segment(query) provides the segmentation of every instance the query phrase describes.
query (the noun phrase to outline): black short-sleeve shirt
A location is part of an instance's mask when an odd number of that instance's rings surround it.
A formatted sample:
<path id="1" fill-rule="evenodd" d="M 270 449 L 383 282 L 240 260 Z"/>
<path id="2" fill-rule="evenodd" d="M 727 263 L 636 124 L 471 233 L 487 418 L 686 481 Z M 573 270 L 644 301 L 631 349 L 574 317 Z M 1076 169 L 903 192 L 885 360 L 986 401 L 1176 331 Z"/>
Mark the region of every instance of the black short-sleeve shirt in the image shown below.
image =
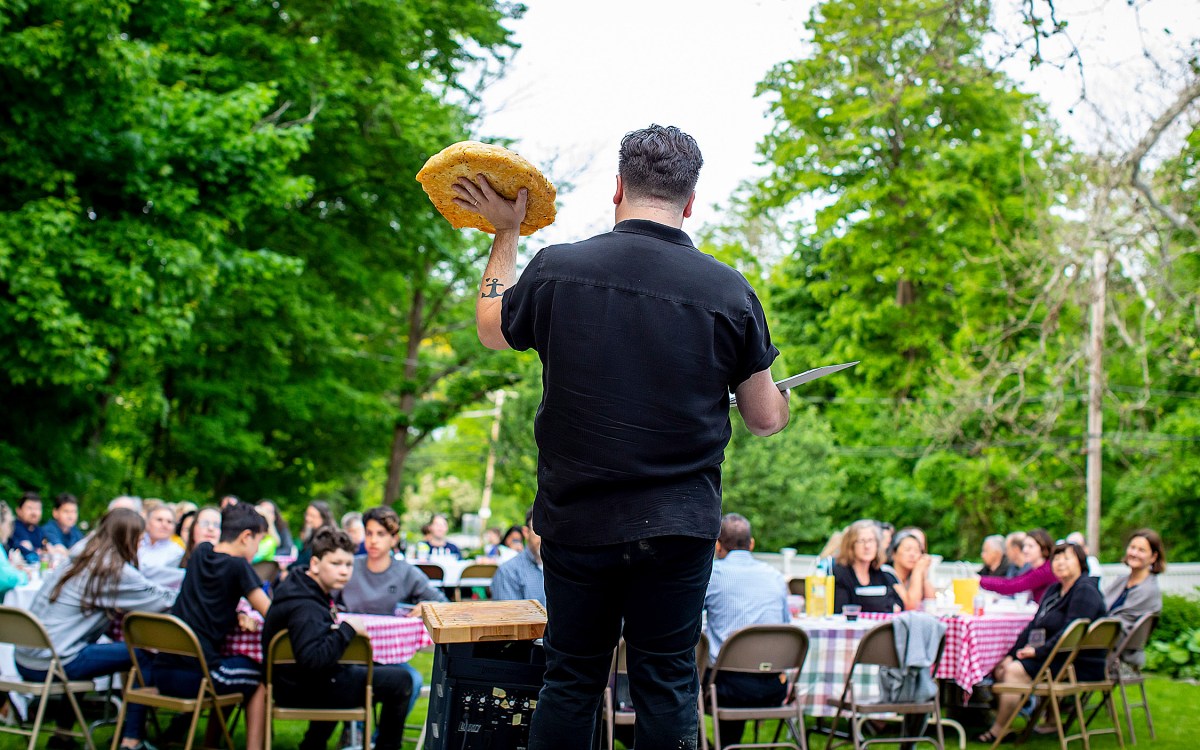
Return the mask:
<path id="1" fill-rule="evenodd" d="M 762 308 L 749 283 L 735 270 L 696 249 L 684 231 L 651 221 L 627 219 L 610 232 L 575 244 L 546 247 L 534 257 L 516 284 L 503 294 L 502 331 L 509 345 L 518 350 L 536 349 L 542 362 L 543 397 L 535 419 L 535 436 L 539 448 L 538 489 L 533 526 L 546 538 L 563 544 L 600 545 L 671 534 L 716 539 L 720 523 L 720 467 L 730 435 L 728 392 L 756 373 L 769 367 L 779 352 L 772 344 Z"/>
<path id="2" fill-rule="evenodd" d="M 196 634 L 210 668 L 215 664 L 225 639 L 237 626 L 237 606 L 240 599 L 262 585 L 261 580 L 246 559 L 216 552 L 210 542 L 203 542 L 195 548 L 189 561 L 179 594 L 170 612 L 188 624 Z M 164 655 L 163 660 L 175 662 Z"/>

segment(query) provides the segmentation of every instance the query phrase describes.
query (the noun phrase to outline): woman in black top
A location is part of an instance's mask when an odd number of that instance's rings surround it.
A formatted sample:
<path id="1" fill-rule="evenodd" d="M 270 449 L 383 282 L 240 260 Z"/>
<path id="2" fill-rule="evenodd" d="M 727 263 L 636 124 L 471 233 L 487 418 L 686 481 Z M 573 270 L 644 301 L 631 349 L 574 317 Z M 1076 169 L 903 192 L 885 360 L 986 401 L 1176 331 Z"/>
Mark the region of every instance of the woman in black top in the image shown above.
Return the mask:
<path id="1" fill-rule="evenodd" d="M 994 677 L 999 682 L 1029 684 L 1069 624 L 1076 619 L 1094 620 L 1105 616 L 1107 612 L 1105 602 L 1094 580 L 1082 575 L 1087 569 L 1086 554 L 1078 544 L 1061 542 L 1052 550 L 1051 565 L 1058 581 L 1047 590 L 1034 618 L 1021 633 L 1008 655 L 994 670 Z M 1019 707 L 1020 697 L 1014 694 L 999 695 L 996 721 L 988 732 L 978 738 L 980 742 L 992 743 Z M 1081 681 L 1095 681 L 1105 679 L 1105 655 L 1092 652 L 1079 656 L 1074 663 L 1077 679 Z M 1030 644 L 1031 635 L 1039 631 L 1045 642 L 1036 647 Z M 1066 657 L 1060 655 L 1051 666 L 1056 674 Z"/>
<path id="2" fill-rule="evenodd" d="M 863 612 L 896 612 L 904 608 L 897 590 L 898 580 L 891 574 L 880 570 L 880 538 L 878 526 L 874 521 L 860 520 L 851 525 L 843 536 L 841 550 L 833 570 L 835 580 L 834 595 L 834 613 L 841 613 L 844 606 L 848 604 L 860 605 Z"/>

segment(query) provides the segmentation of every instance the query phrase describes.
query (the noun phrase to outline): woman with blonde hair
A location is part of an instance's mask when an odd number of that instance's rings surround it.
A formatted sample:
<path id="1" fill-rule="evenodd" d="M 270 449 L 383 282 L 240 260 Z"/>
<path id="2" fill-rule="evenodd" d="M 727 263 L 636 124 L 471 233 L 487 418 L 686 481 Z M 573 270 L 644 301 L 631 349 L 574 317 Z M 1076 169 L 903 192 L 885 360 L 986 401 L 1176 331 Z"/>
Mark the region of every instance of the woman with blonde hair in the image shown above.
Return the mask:
<path id="1" fill-rule="evenodd" d="M 896 590 L 897 580 L 895 576 L 880 569 L 880 533 L 878 525 L 873 520 L 860 520 L 850 525 L 843 536 L 841 548 L 833 572 L 835 583 L 834 613 L 840 613 L 847 604 L 860 606 L 863 612 L 895 612 L 903 609 L 903 604 Z"/>

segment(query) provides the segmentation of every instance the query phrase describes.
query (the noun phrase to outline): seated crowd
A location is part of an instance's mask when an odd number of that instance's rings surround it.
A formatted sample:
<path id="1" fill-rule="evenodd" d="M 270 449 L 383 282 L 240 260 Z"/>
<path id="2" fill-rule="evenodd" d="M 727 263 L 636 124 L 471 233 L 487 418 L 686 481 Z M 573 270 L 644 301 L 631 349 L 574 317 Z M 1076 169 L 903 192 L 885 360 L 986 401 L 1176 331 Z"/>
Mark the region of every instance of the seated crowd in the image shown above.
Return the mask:
<path id="1" fill-rule="evenodd" d="M 0 501 L 0 540 L 9 554 L 0 555 L 0 594 L 27 581 L 25 570 L 50 567 L 29 611 L 44 624 L 69 679 L 89 680 L 131 668 L 125 644 L 99 641 L 112 629 L 114 617 L 128 611 L 170 612 L 195 631 L 217 692 L 244 695 L 247 748 L 262 748 L 266 721 L 262 665 L 248 657 L 224 655 L 222 645 L 230 632 L 262 630 L 263 653 L 276 633 L 289 630 L 298 663 L 277 672 L 276 693 L 283 706 L 336 707 L 362 694 L 367 670 L 338 663 L 341 654 L 356 634 L 366 634 L 362 619 L 336 612 L 419 617 L 424 603 L 446 601 L 445 593 L 416 565 L 405 560 L 400 517 L 389 507 L 343 514 L 339 528 L 328 504 L 317 500 L 305 507 L 303 529 L 295 542 L 277 506 L 267 499 L 253 506 L 226 495 L 217 507 L 117 497 L 89 535 L 78 528 L 78 500 L 66 492 L 56 497 L 51 520 L 43 524 L 41 497 L 25 492 L 12 510 Z M 981 550 L 980 589 L 1000 595 L 1021 596 L 1039 604 L 1036 615 L 994 672 L 996 681 L 1029 683 L 1071 620 L 1116 616 L 1127 632 L 1141 616 L 1161 611 L 1162 597 L 1156 578 L 1167 562 L 1159 534 L 1145 528 L 1131 534 L 1123 560 L 1129 571 L 1100 589 L 1098 564 L 1075 534 L 1055 543 L 1043 528 L 986 537 Z M 855 604 L 865 613 L 918 610 L 937 595 L 931 576 L 935 563 L 922 530 L 861 519 L 838 532 L 826 547 L 834 584 L 834 613 Z M 704 607 L 710 668 L 730 635 L 747 625 L 790 623 L 787 582 L 772 566 L 754 559 L 750 521 L 736 513 L 724 516 Z M 539 539 L 529 513 L 521 525 L 486 530 L 481 559 L 499 564 L 491 585 L 494 599 L 545 599 Z M 376 746 L 385 750 L 399 747 L 401 729 L 420 692 L 423 677 L 408 664 L 374 667 L 373 699 L 382 706 Z M 714 685 L 723 706 L 779 703 L 786 683 L 779 674 L 721 676 Z M 144 664 L 145 678 L 166 695 L 195 696 L 202 677 L 194 660 L 162 655 Z M 463 552 L 448 539 L 449 519 L 437 514 L 422 529 L 422 539 L 410 549 L 418 560 L 459 559 Z M 19 647 L 15 653 L 16 668 L 26 680 L 45 680 L 51 652 Z M 122 728 L 121 747 L 142 746 L 145 712 L 133 705 Z M 333 725 L 313 722 L 300 747 L 325 748 Z M 296 559 L 265 585 L 254 569 L 255 562 Z M 979 739 L 992 739 L 1019 705 L 1004 696 L 995 725 Z M 1076 661 L 1080 680 L 1102 676 L 1103 661 Z M 722 722 L 718 730 L 727 743 L 742 735 L 742 722 Z M 75 718 L 69 707 L 54 715 L 60 728 L 69 729 Z M 1120 659 L 1140 667 L 1144 653 L 1123 653 Z M 48 747 L 71 746 L 59 734 Z M 618 701 L 629 692 L 617 684 Z"/>
<path id="2" fill-rule="evenodd" d="M 1160 536 L 1152 529 L 1139 529 L 1130 535 L 1123 560 L 1129 571 L 1101 588 L 1099 561 L 1088 553 L 1082 534 L 1075 532 L 1056 542 L 1044 528 L 985 538 L 981 551 L 980 589 L 999 595 L 1021 597 L 1039 604 L 1037 612 L 1004 659 L 994 670 L 995 681 L 1029 685 L 1072 620 L 1111 617 L 1119 619 L 1126 634 L 1142 616 L 1162 612 L 1162 595 L 1156 578 L 1166 567 L 1166 553 Z M 921 609 L 924 602 L 937 597 L 929 577 L 932 560 L 926 549 L 925 534 L 915 526 L 892 532 L 890 526 L 871 520 L 859 520 L 837 534 L 826 551 L 838 550 L 833 570 L 835 614 L 851 603 L 865 612 L 885 613 Z M 1015 693 L 1000 696 L 996 722 L 978 740 L 991 743 L 1020 706 Z M 1103 679 L 1105 667 L 1104 657 L 1082 656 L 1074 663 L 1078 679 L 1087 681 Z M 1144 651 L 1131 649 L 1119 654 L 1121 661 L 1139 667 L 1144 663 Z"/>
<path id="3" fill-rule="evenodd" d="M 354 634 L 366 632 L 362 620 L 351 615 L 336 623 L 335 611 L 419 618 L 424 602 L 447 600 L 420 568 L 396 554 L 403 546 L 400 517 L 388 506 L 344 515 L 339 529 L 327 504 L 318 500 L 306 506 L 300 539 L 295 543 L 277 507 L 267 499 L 254 506 L 227 495 L 218 506 L 174 505 L 128 497 L 115 498 L 90 534 L 78 528 L 78 500 L 66 493 L 56 498 L 52 520 L 41 525 L 41 498 L 35 493 L 22 494 L 15 513 L 0 501 L 0 596 L 41 572 L 43 577 L 29 610 L 44 626 L 69 679 L 88 680 L 130 670 L 131 662 L 125 643 L 101 641 L 127 611 L 168 612 L 186 623 L 196 635 L 216 692 L 243 694 L 247 748 L 264 747 L 265 697 L 262 665 L 249 657 L 222 653 L 226 637 L 237 631 L 261 631 L 264 655 L 274 634 L 287 628 L 297 656 L 297 666 L 280 669 L 276 679 L 277 701 L 293 707 L 332 707 L 362 696 L 366 669 L 340 666 L 339 658 Z M 404 720 L 420 693 L 423 677 L 409 664 L 373 667 L 373 699 L 382 706 L 375 745 L 383 750 L 398 748 Z M 489 559 L 506 561 L 496 573 L 494 598 L 534 598 L 546 601 L 540 577 L 539 538 L 525 525 L 518 552 L 505 545 L 506 554 L 486 549 Z M 146 680 L 164 694 L 181 698 L 196 695 L 202 676 L 195 659 L 161 654 L 138 660 Z M 416 551 L 419 558 L 460 557 L 461 551 L 446 539 L 449 521 L 441 515 L 432 518 Z M 44 680 L 50 665 L 51 651 L 18 647 L 15 653 L 16 668 L 25 680 Z M 145 708 L 132 704 L 122 728 L 121 747 L 143 746 Z M 66 701 L 53 715 L 61 731 L 49 740 L 51 748 L 76 746 L 66 735 L 76 718 Z M 333 725 L 313 722 L 300 747 L 325 748 Z M 253 564 L 297 557 L 272 583 L 261 580 Z M 216 740 L 216 727 L 210 724 L 210 741 Z M 7 697 L 0 694 L 0 706 L 7 710 Z M 167 732 L 182 731 L 177 722 Z"/>

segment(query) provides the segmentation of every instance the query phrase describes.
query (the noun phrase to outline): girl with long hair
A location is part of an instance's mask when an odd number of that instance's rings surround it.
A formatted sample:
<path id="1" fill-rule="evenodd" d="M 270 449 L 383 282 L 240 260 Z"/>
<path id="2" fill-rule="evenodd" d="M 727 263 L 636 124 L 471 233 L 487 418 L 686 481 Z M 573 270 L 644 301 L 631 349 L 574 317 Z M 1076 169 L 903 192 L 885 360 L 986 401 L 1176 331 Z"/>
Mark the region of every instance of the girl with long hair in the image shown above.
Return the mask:
<path id="1" fill-rule="evenodd" d="M 125 508 L 109 511 L 101 520 L 98 529 L 88 539 L 82 551 L 71 563 L 48 576 L 31 606 L 31 613 L 42 622 L 62 663 L 67 677 L 72 680 L 86 680 L 128 670 L 131 663 L 124 643 L 96 643 L 97 639 L 108 630 L 114 619 L 129 611 L 163 612 L 175 601 L 176 592 L 153 583 L 138 569 L 138 549 L 145 526 L 140 514 Z M 50 650 L 21 647 L 15 651 L 16 667 L 25 680 L 44 681 L 50 665 Z M 131 708 L 121 745 L 130 748 L 139 746 L 143 712 Z M 58 715 L 59 726 L 69 728 L 75 719 L 68 706 L 65 715 Z M 54 738 L 48 747 L 58 747 L 64 739 Z"/>

